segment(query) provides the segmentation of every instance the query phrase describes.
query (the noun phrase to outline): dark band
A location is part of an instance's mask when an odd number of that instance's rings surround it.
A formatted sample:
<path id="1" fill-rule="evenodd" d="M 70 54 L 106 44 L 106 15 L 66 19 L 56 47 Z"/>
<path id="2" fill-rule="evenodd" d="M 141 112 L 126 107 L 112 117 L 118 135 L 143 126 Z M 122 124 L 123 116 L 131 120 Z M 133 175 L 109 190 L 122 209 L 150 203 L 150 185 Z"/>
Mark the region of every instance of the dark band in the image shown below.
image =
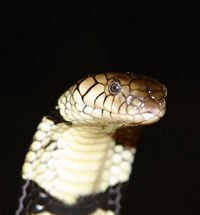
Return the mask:
<path id="1" fill-rule="evenodd" d="M 28 215 L 32 213 L 39 213 L 44 211 L 48 211 L 57 215 L 87 215 L 93 212 L 99 208 L 106 210 L 112 210 L 116 215 L 119 214 L 121 206 L 120 204 L 121 194 L 121 190 L 126 184 L 119 184 L 113 187 L 107 188 L 106 192 L 95 195 L 80 197 L 79 198 L 76 204 L 72 205 L 68 205 L 57 199 L 53 197 L 44 190 L 38 186 L 35 182 L 29 180 L 29 184 L 26 183 L 26 195 L 23 201 L 23 208 L 19 214 L 20 215 Z"/>

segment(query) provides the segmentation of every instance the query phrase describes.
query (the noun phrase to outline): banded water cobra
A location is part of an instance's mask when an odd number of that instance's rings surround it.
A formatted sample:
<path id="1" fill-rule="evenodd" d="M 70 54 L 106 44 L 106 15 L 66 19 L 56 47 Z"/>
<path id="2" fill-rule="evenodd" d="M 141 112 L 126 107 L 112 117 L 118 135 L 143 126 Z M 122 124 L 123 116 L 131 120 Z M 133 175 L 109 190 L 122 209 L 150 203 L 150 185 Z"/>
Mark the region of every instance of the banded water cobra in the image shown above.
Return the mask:
<path id="1" fill-rule="evenodd" d="M 25 182 L 16 215 L 27 214 L 50 215 L 54 214 L 59 215 L 117 215 L 120 211 L 120 206 L 121 190 L 129 179 L 136 150 L 135 142 L 137 141 L 139 134 L 138 126 L 155 123 L 165 114 L 165 99 L 167 92 L 166 87 L 156 80 L 143 76 L 130 73 L 107 73 L 103 74 L 91 75 L 81 80 L 70 88 L 59 98 L 54 115 L 43 117 L 37 128 L 33 141 L 26 156 L 22 171 L 22 177 Z"/>

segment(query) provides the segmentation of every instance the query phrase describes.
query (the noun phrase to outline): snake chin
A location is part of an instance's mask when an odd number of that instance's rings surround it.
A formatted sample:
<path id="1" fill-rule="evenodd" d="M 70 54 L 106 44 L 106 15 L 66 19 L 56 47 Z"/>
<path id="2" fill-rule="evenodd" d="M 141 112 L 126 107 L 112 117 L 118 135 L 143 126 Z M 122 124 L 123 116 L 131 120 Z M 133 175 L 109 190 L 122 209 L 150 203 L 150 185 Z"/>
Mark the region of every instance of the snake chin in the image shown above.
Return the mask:
<path id="1" fill-rule="evenodd" d="M 157 111 L 147 111 L 143 113 L 142 114 L 144 121 L 143 125 L 144 124 L 150 124 L 154 123 L 158 121 L 163 117 L 165 113 L 165 109 Z"/>
<path id="2" fill-rule="evenodd" d="M 144 119 L 143 123 L 141 124 L 151 124 L 160 120 L 160 117 L 156 115 L 153 114 L 153 113 L 145 112 L 147 113 L 143 113 L 142 115 Z"/>
<path id="3" fill-rule="evenodd" d="M 161 117 L 153 114 L 154 113 L 145 112 L 147 113 L 143 113 L 132 116 L 127 116 L 128 120 L 126 121 L 128 122 L 127 125 L 131 124 L 129 125 L 133 126 L 144 125 L 151 124 L 160 120 Z"/>

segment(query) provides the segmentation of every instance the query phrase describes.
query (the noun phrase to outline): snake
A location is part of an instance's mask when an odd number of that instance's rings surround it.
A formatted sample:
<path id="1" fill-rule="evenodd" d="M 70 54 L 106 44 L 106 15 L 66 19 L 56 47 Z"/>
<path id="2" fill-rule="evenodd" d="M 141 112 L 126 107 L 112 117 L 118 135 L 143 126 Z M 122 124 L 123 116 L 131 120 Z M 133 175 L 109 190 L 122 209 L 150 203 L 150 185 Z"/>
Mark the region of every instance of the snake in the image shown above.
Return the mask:
<path id="1" fill-rule="evenodd" d="M 165 98 L 167 95 L 167 90 L 165 85 L 158 81 L 149 77 L 128 72 L 110 72 L 106 73 L 90 75 L 80 80 L 61 95 L 54 110 L 48 115 L 44 116 L 38 125 L 31 144 L 25 157 L 24 163 L 22 167 L 22 178 L 24 182 L 18 208 L 15 215 L 117 215 L 121 213 L 121 199 L 124 189 L 128 186 L 137 147 L 141 126 L 155 123 L 163 117 L 166 111 L 166 105 Z"/>

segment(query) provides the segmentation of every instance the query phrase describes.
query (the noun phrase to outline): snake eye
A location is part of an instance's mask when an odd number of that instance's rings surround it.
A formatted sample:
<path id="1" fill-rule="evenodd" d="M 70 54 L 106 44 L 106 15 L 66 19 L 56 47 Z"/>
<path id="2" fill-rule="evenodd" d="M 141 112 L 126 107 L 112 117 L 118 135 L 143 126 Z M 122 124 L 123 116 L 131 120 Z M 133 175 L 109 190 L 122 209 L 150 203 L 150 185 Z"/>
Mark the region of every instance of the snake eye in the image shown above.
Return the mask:
<path id="1" fill-rule="evenodd" d="M 115 95 L 116 94 L 120 92 L 121 88 L 121 86 L 119 82 L 117 81 L 113 81 L 109 86 L 109 91 L 110 93 Z"/>

